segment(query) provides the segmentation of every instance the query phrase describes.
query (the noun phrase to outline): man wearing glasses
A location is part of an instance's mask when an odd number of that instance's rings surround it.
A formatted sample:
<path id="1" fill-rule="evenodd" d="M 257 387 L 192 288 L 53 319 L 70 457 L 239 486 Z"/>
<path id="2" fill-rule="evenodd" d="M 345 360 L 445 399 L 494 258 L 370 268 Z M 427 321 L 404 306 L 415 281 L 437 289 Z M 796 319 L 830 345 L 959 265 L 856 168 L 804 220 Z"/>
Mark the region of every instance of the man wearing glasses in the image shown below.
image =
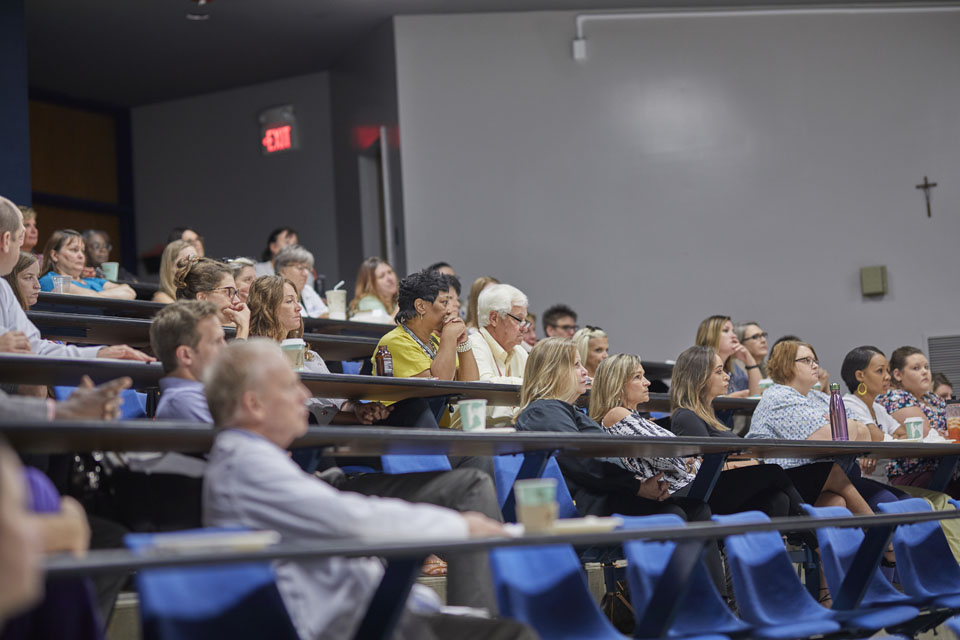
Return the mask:
<path id="1" fill-rule="evenodd" d="M 505 384 L 521 384 L 528 355 L 521 345 L 528 324 L 526 320 L 528 299 L 524 293 L 511 285 L 497 284 L 482 291 L 478 299 L 478 321 L 479 331 L 470 338 L 481 381 Z M 512 417 L 516 408 L 487 406 L 488 424 L 512 424 Z"/>
<path id="2" fill-rule="evenodd" d="M 544 312 L 543 319 L 545 333 L 547 337 L 555 337 L 572 338 L 579 328 L 577 324 L 577 313 L 571 308 L 562 304 L 558 304 L 549 308 Z"/>

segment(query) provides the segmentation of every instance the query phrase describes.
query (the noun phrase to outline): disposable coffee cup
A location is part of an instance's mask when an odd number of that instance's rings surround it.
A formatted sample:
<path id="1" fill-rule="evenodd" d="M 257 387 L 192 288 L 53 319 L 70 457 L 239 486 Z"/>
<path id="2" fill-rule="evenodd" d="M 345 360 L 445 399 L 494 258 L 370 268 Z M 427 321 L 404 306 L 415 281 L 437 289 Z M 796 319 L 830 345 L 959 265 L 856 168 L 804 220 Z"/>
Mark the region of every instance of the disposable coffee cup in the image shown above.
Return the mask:
<path id="1" fill-rule="evenodd" d="M 118 272 L 119 264 L 116 262 L 103 262 L 100 266 L 106 280 L 113 282 L 116 282 L 118 278 Z"/>
<path id="2" fill-rule="evenodd" d="M 904 422 L 906 433 L 908 439 L 919 439 L 923 438 L 923 419 L 918 417 L 914 418 L 907 418 Z"/>
<path id="3" fill-rule="evenodd" d="M 285 356 L 293 369 L 299 371 L 303 371 L 305 364 L 306 341 L 297 338 L 286 339 L 281 342 L 281 348 Z"/>
<path id="4" fill-rule="evenodd" d="M 339 290 L 326 290 L 327 305 L 329 310 L 329 319 L 346 320 L 346 290 L 341 289 Z"/>
<path id="5" fill-rule="evenodd" d="M 51 277 L 53 286 L 53 293 L 63 294 L 68 287 L 71 280 L 69 276 L 54 275 Z"/>
<path id="6" fill-rule="evenodd" d="M 770 378 L 764 378 L 759 381 L 759 386 L 761 393 L 774 384 L 773 380 Z"/>
<path id="7" fill-rule="evenodd" d="M 460 413 L 461 427 L 464 432 L 477 431 L 485 429 L 487 400 L 483 399 L 467 399 L 462 400 L 457 403 Z"/>
<path id="8" fill-rule="evenodd" d="M 519 480 L 514 483 L 514 492 L 518 521 L 524 525 L 525 532 L 540 532 L 548 530 L 552 527 L 557 518 L 558 510 L 557 497 L 557 480 L 553 478 L 539 478 L 537 479 Z"/>

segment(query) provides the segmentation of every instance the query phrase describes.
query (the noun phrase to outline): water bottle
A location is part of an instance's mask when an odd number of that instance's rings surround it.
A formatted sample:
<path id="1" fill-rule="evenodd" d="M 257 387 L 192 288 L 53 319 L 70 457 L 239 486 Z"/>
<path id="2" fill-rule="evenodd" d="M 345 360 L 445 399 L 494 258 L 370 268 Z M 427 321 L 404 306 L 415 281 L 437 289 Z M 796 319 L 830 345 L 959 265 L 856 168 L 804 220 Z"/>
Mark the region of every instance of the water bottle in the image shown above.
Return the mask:
<path id="1" fill-rule="evenodd" d="M 840 388 L 838 383 L 830 383 L 830 419 L 832 439 L 835 441 L 849 441 L 845 409 L 842 397 L 840 393 Z"/>

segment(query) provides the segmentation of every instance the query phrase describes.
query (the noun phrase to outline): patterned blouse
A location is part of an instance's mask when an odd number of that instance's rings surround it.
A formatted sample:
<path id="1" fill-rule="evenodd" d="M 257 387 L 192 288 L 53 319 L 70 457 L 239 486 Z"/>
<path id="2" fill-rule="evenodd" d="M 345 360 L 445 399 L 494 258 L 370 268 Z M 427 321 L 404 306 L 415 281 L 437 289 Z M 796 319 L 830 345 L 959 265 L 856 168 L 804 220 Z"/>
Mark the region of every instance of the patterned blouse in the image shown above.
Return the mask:
<path id="1" fill-rule="evenodd" d="M 829 396 L 819 391 L 813 390 L 805 396 L 791 386 L 775 384 L 764 391 L 753 415 L 747 438 L 765 438 L 799 440 L 805 440 L 818 429 L 829 423 Z M 811 463 L 817 461 L 812 459 L 767 459 L 767 463 L 778 464 L 785 469 Z M 856 419 L 848 408 L 846 412 L 848 420 Z"/>
<path id="2" fill-rule="evenodd" d="M 637 474 L 638 478 L 646 480 L 663 471 L 663 479 L 669 483 L 669 491 L 672 493 L 688 485 L 695 477 L 695 473 L 688 472 L 684 459 L 677 457 L 636 458 L 632 457 L 622 457 L 621 460 L 627 468 Z M 618 422 L 606 428 L 612 434 L 624 436 L 659 437 L 676 437 L 673 433 L 642 417 L 636 412 L 633 412 Z M 699 469 L 699 462 L 695 467 Z"/>
<path id="3" fill-rule="evenodd" d="M 900 409 L 912 407 L 919 407 L 931 426 L 937 429 L 943 436 L 947 437 L 945 410 L 946 403 L 943 399 L 928 391 L 920 402 L 910 391 L 892 388 L 875 399 L 890 415 Z M 938 463 L 937 459 L 925 458 L 901 458 L 891 460 L 887 468 L 887 474 L 889 478 L 910 474 L 935 470 Z"/>

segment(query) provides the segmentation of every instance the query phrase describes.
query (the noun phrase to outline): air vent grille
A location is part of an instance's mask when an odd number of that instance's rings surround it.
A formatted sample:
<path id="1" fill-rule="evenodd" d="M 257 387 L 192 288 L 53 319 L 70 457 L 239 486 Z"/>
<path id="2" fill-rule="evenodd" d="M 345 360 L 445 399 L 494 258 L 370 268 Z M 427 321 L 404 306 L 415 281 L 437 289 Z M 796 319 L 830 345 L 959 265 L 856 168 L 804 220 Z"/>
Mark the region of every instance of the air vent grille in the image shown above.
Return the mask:
<path id="1" fill-rule="evenodd" d="M 930 361 L 932 371 L 944 373 L 955 386 L 960 384 L 960 335 L 951 335 L 947 336 L 927 336 L 927 351 Z"/>

